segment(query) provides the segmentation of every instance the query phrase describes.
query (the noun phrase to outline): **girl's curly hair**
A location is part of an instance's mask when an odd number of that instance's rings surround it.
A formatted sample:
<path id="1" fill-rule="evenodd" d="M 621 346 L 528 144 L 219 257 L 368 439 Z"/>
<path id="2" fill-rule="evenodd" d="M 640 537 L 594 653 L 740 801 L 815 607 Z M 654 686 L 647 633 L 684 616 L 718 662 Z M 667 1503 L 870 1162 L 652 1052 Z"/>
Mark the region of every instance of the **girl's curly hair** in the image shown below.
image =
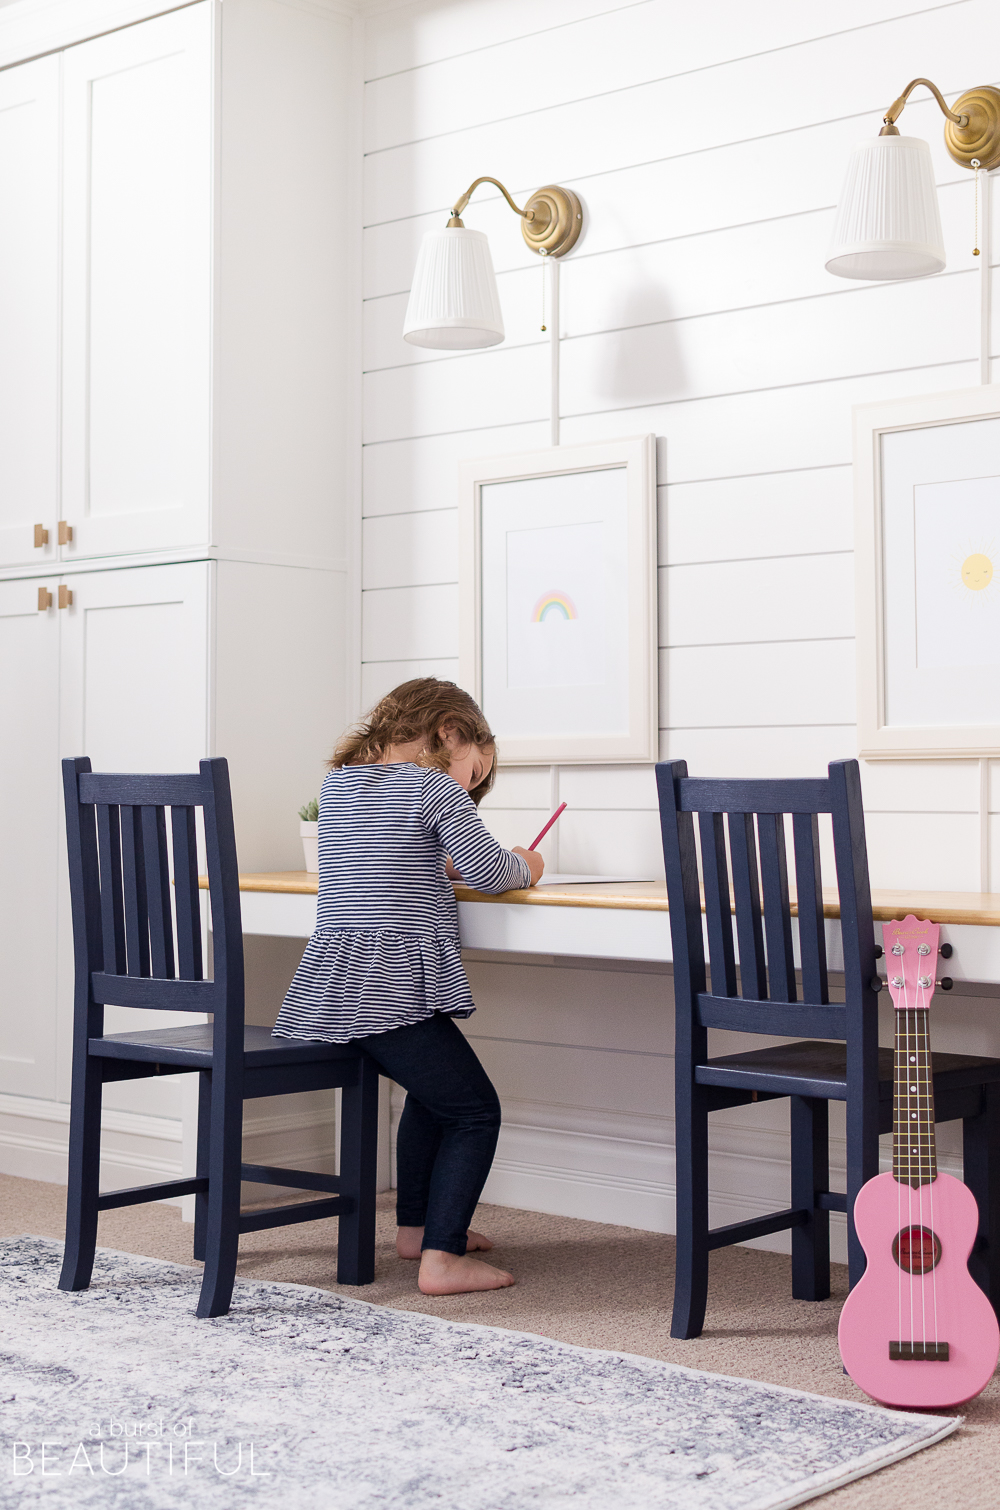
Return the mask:
<path id="1" fill-rule="evenodd" d="M 453 683 L 426 676 L 400 685 L 382 699 L 357 726 L 347 732 L 338 742 L 330 764 L 332 768 L 378 763 L 391 747 L 423 740 L 426 745 L 415 763 L 448 772 L 452 754 L 441 737 L 442 732 L 454 730 L 462 744 L 494 749 L 494 758 L 485 777 L 469 794 L 477 805 L 493 786 L 497 761 L 495 739 L 479 707 L 470 695 Z"/>

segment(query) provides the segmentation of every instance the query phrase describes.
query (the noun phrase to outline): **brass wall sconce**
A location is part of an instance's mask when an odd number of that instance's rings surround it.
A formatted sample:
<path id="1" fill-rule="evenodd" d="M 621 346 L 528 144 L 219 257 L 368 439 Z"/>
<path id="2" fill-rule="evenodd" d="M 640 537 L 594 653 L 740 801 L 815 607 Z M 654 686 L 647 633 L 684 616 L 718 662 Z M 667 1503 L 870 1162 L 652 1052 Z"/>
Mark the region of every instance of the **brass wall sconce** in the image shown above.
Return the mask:
<path id="1" fill-rule="evenodd" d="M 946 259 L 930 150 L 924 139 L 901 136 L 895 123 L 915 86 L 922 85 L 930 89 L 946 118 L 944 137 L 949 156 L 963 167 L 987 171 L 1000 164 L 1000 91 L 988 85 L 965 91 L 950 109 L 937 87 L 926 78 L 913 79 L 886 112 L 880 135 L 854 147 L 838 208 L 827 270 L 840 276 L 857 279 L 897 279 L 923 276 L 943 270 Z"/>
<path id="2" fill-rule="evenodd" d="M 551 184 L 535 192 L 521 210 L 502 183 L 493 177 L 478 177 L 455 203 L 444 229 L 426 233 L 419 252 L 403 328 L 404 339 L 413 344 L 436 349 L 475 349 L 497 344 L 505 338 L 495 274 L 486 235 L 465 226 L 461 216 L 477 186 L 486 182 L 495 185 L 520 219 L 524 242 L 540 256 L 561 258 L 576 244 L 584 225 L 581 202 L 573 191 Z"/>

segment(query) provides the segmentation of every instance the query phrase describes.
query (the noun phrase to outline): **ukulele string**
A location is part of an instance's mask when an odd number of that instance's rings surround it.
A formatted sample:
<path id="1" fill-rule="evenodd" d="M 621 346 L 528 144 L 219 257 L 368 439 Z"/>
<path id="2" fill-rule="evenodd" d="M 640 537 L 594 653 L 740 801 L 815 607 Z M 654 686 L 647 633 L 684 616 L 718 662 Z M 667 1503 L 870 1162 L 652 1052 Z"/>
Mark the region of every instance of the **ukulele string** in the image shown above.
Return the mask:
<path id="1" fill-rule="evenodd" d="M 928 1175 L 929 1222 L 932 1236 L 931 1247 L 931 1282 L 935 1351 L 936 1353 L 939 1340 L 938 1301 L 936 1285 L 936 1273 L 935 1238 L 936 1232 L 934 1214 L 934 1187 L 936 1180 L 936 1171 L 931 1169 L 928 1156 Z M 926 1035 L 927 1053 L 927 1080 L 930 1096 L 933 1094 L 932 1067 L 929 1051 L 929 1024 Z M 927 1122 L 929 1130 L 932 1125 L 930 1115 L 931 1107 L 929 1103 Z M 925 1002 L 924 1011 L 928 1010 Z"/>
<path id="2" fill-rule="evenodd" d="M 920 1146 L 920 1184 L 917 1188 L 919 1198 L 917 1205 L 918 1220 L 920 1220 L 920 1319 L 924 1354 L 927 1350 L 927 1284 L 923 1266 L 923 1159 L 923 1127 L 926 1123 L 926 1108 L 924 1108 L 924 1117 L 920 1117 L 921 1077 L 914 1077 L 917 1082 L 917 1125 L 921 1132 L 917 1134 L 917 1141 Z M 920 1042 L 920 1019 L 921 1005 L 914 1008 L 914 1042 Z M 923 1001 L 923 988 L 920 984 L 920 965 L 917 965 L 917 1002 Z M 931 1191 L 927 1191 L 927 1200 L 931 1195 Z M 920 1055 L 919 1048 L 916 1055 Z"/>
<path id="3" fill-rule="evenodd" d="M 899 1151 L 899 1169 L 896 1176 L 896 1233 L 903 1232 L 903 1141 L 897 1124 L 894 1140 Z M 893 1115 L 898 1124 L 903 1109 L 900 1093 L 899 1074 L 900 1045 L 902 1045 L 902 1070 L 906 1070 L 906 1034 L 899 1031 L 899 1011 L 896 1017 L 896 1105 Z M 896 1264 L 896 1292 L 899 1303 L 899 1329 L 896 1334 L 899 1341 L 903 1342 L 903 1264 Z M 906 1018 L 903 1014 L 903 1028 L 906 1028 Z M 895 1239 L 899 1244 L 899 1236 Z"/>

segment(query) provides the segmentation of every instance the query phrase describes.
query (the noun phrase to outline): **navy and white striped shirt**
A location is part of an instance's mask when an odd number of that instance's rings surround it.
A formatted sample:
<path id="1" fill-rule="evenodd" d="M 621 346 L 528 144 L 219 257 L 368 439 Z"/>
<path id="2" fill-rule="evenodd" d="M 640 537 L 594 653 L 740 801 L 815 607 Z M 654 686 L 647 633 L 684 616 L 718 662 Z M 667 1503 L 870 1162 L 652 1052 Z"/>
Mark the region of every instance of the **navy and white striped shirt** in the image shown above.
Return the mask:
<path id="1" fill-rule="evenodd" d="M 338 1043 L 420 1021 L 438 1012 L 466 1018 L 475 1008 L 461 961 L 456 900 L 444 867 L 449 855 L 466 884 L 491 894 L 530 885 L 530 868 L 522 858 L 503 848 L 487 831 L 468 793 L 444 772 L 410 763 L 348 766 L 328 773 L 321 789 L 319 819 L 319 885 L 317 924 L 284 1000 L 273 1031 L 276 1036 Z"/>

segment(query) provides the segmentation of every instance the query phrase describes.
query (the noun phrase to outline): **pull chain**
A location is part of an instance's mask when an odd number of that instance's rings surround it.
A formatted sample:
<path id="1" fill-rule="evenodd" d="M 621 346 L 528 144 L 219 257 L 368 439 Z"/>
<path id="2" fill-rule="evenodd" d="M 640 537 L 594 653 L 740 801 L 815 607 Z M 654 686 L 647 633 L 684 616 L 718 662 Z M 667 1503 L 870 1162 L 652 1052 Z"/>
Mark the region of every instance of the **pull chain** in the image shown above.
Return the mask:
<path id="1" fill-rule="evenodd" d="M 979 172 L 981 164 L 979 159 L 973 158 L 969 163 L 975 171 L 975 183 L 974 236 L 975 245 L 972 255 L 978 257 L 980 253 L 978 231 L 979 193 Z"/>
<path id="2" fill-rule="evenodd" d="M 542 280 L 541 322 L 540 328 L 542 332 L 547 332 L 546 315 L 546 294 L 547 270 L 544 261 L 541 266 Z"/>

